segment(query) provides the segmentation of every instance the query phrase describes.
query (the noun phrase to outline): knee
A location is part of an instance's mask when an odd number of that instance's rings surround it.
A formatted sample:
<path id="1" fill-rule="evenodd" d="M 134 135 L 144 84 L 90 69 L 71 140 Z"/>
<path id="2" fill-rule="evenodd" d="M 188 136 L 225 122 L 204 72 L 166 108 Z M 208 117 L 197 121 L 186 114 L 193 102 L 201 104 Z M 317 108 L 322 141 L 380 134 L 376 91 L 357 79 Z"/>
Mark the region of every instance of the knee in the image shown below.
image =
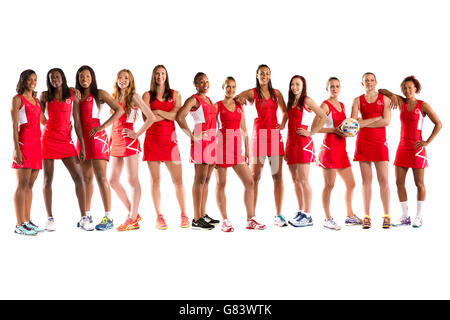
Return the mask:
<path id="1" fill-rule="evenodd" d="M 194 182 L 196 184 L 200 185 L 204 185 L 206 182 L 207 176 L 205 175 L 199 175 L 195 177 Z"/>
<path id="2" fill-rule="evenodd" d="M 255 183 L 253 179 L 250 179 L 246 180 L 244 184 L 244 188 L 249 189 L 253 189 L 253 188 L 255 185 Z"/>
<path id="3" fill-rule="evenodd" d="M 86 185 L 91 185 L 93 180 L 93 176 L 91 175 L 85 175 L 83 176 L 83 180 L 85 184 Z"/>
<path id="4" fill-rule="evenodd" d="M 404 179 L 398 179 L 397 177 L 396 181 L 396 185 L 398 189 L 402 189 L 405 188 L 405 183 Z"/>
<path id="5" fill-rule="evenodd" d="M 54 176 L 45 174 L 43 178 L 43 184 L 44 188 L 51 188 L 52 183 L 53 179 L 53 177 Z M 27 182 L 27 185 L 31 184 L 30 183 L 30 182 L 31 181 Z"/>
<path id="6" fill-rule="evenodd" d="M 283 183 L 282 182 L 282 175 L 281 173 L 277 173 L 273 175 L 272 174 L 272 178 L 275 184 Z"/>
<path id="7" fill-rule="evenodd" d="M 210 177 L 206 176 L 204 179 L 204 183 L 207 184 L 209 184 L 210 180 Z"/>
<path id="8" fill-rule="evenodd" d="M 324 191 L 327 192 L 331 192 L 331 191 L 334 187 L 335 183 L 330 181 L 326 181 L 324 184 Z"/>
<path id="9" fill-rule="evenodd" d="M 138 177 L 136 176 L 132 177 L 129 177 L 128 180 L 129 185 L 133 188 L 138 188 L 140 187 L 140 183 Z"/>
<path id="10" fill-rule="evenodd" d="M 387 177 L 380 177 L 379 179 L 378 177 L 378 182 L 380 186 L 380 188 L 389 188 L 388 181 Z"/>
<path id="11" fill-rule="evenodd" d="M 120 183 L 118 178 L 116 177 L 110 177 L 108 180 L 109 183 L 112 188 L 113 188 L 117 187 Z M 100 176 L 99 178 L 99 182 L 100 182 L 102 178 Z"/>
<path id="12" fill-rule="evenodd" d="M 222 180 L 220 181 L 218 180 L 216 184 L 216 188 L 220 190 L 224 190 L 226 185 L 226 180 Z"/>
<path id="13" fill-rule="evenodd" d="M 425 190 L 425 185 L 423 181 L 416 181 L 415 184 L 418 190 L 421 191 Z"/>

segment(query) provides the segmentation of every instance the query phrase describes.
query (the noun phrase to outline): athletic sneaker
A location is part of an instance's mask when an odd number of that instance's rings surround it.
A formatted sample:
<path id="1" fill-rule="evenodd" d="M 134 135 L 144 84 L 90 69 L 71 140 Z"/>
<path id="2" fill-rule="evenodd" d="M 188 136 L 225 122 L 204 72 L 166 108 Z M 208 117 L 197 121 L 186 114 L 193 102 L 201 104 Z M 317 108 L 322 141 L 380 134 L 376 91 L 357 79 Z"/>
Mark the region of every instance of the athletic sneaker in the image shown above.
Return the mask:
<path id="1" fill-rule="evenodd" d="M 391 225 L 395 227 L 406 226 L 410 226 L 411 224 L 411 220 L 409 216 L 402 216 L 398 219 L 399 220 Z"/>
<path id="2" fill-rule="evenodd" d="M 157 217 L 156 224 L 156 228 L 160 230 L 164 230 L 168 229 L 168 228 L 164 219 L 163 215 L 158 214 Z"/>
<path id="3" fill-rule="evenodd" d="M 216 225 L 220 223 L 220 221 L 218 220 L 216 220 L 210 217 L 209 217 L 206 213 L 204 217 L 203 217 L 205 221 L 209 223 L 209 224 Z"/>
<path id="4" fill-rule="evenodd" d="M 90 223 L 93 224 L 93 220 L 92 215 L 90 215 L 85 217 L 88 217 Z M 82 227 L 80 225 L 80 220 L 77 224 L 77 228 L 78 228 Z"/>
<path id="5" fill-rule="evenodd" d="M 331 219 L 326 219 L 324 223 L 324 227 L 331 230 L 335 230 L 337 231 L 341 230 L 341 227 L 332 219 L 334 218 L 329 218 Z"/>
<path id="6" fill-rule="evenodd" d="M 284 217 L 280 214 L 276 216 L 275 215 L 274 222 L 275 226 L 281 227 L 285 227 L 288 226 L 288 225 Z"/>
<path id="7" fill-rule="evenodd" d="M 85 216 L 83 217 L 82 217 L 78 224 L 80 229 L 84 230 L 85 231 L 93 231 L 94 229 L 95 228 L 93 223 L 91 222 L 90 221 L 89 217 Z"/>
<path id="8" fill-rule="evenodd" d="M 392 226 L 390 219 L 390 216 L 385 215 L 383 218 L 383 222 L 382 227 L 384 229 L 390 229 Z"/>
<path id="9" fill-rule="evenodd" d="M 365 216 L 363 222 L 362 229 L 370 229 L 371 227 L 371 218 L 369 216 Z"/>
<path id="10" fill-rule="evenodd" d="M 210 230 L 214 229 L 214 225 L 211 224 L 206 221 L 205 221 L 204 217 L 202 217 L 196 221 L 194 220 L 192 220 L 192 224 L 191 225 L 193 230 Z"/>
<path id="11" fill-rule="evenodd" d="M 140 228 L 138 219 L 134 220 L 133 220 L 129 217 L 128 216 L 124 223 L 119 226 L 116 230 L 119 231 L 127 231 L 136 230 Z"/>
<path id="12" fill-rule="evenodd" d="M 189 220 L 188 216 L 184 213 L 182 213 L 181 216 L 181 228 L 189 228 L 190 226 Z"/>
<path id="13" fill-rule="evenodd" d="M 36 236 L 37 234 L 37 232 L 29 228 L 24 224 L 21 225 L 16 227 L 14 231 L 15 234 L 23 235 L 28 236 Z"/>
<path id="14" fill-rule="evenodd" d="M 294 227 L 301 227 L 312 226 L 313 224 L 312 217 L 307 217 L 303 212 L 299 211 L 296 216 L 292 219 L 291 219 L 287 222 Z"/>
<path id="15" fill-rule="evenodd" d="M 30 220 L 27 224 L 26 222 L 26 226 L 30 229 L 38 233 L 40 232 L 44 232 L 45 230 L 45 229 L 40 227 L 36 225 Z"/>
<path id="16" fill-rule="evenodd" d="M 355 215 L 351 216 L 353 217 L 347 217 L 345 221 L 345 225 L 348 226 L 353 226 L 362 225 L 363 223 L 363 222 L 360 218 Z"/>
<path id="17" fill-rule="evenodd" d="M 418 228 L 422 227 L 423 223 L 423 219 L 421 217 L 417 216 L 416 216 L 412 225 L 413 228 Z"/>
<path id="18" fill-rule="evenodd" d="M 46 229 L 49 233 L 50 232 L 56 231 L 56 224 L 54 220 L 54 218 L 48 218 L 46 224 Z"/>
<path id="19" fill-rule="evenodd" d="M 222 226 L 221 230 L 224 232 L 233 232 L 234 230 L 233 226 L 232 226 L 230 221 L 227 219 L 225 220 L 223 220 Z"/>
<path id="20" fill-rule="evenodd" d="M 251 219 L 247 220 L 247 224 L 246 229 L 253 230 L 264 230 L 266 229 L 266 225 L 262 224 L 257 221 L 255 217 L 254 217 Z"/>
<path id="21" fill-rule="evenodd" d="M 99 231 L 104 231 L 112 229 L 114 227 L 113 222 L 114 221 L 106 216 L 104 216 L 101 221 L 100 223 L 95 226 L 95 229 Z"/>

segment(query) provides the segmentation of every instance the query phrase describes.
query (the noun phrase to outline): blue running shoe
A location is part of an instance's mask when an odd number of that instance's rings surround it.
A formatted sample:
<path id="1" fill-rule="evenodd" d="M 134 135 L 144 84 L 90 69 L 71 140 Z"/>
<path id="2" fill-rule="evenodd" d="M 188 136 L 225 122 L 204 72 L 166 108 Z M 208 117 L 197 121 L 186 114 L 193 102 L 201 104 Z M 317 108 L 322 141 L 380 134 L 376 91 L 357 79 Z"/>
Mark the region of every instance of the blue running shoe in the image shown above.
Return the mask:
<path id="1" fill-rule="evenodd" d="M 112 229 L 114 227 L 113 222 L 114 221 L 106 216 L 104 216 L 101 222 L 95 226 L 95 229 L 100 231 L 104 231 Z"/>
<path id="2" fill-rule="evenodd" d="M 45 229 L 40 227 L 36 225 L 30 220 L 26 225 L 27 228 L 32 230 L 36 232 L 37 233 L 46 231 L 45 230 Z"/>
<path id="3" fill-rule="evenodd" d="M 302 212 L 298 212 L 295 218 L 288 221 L 290 225 L 291 225 L 294 227 L 301 227 L 312 226 L 313 224 L 312 217 L 308 217 Z"/>
<path id="4" fill-rule="evenodd" d="M 14 231 L 15 234 L 23 235 L 28 236 L 36 236 L 37 234 L 37 232 L 29 228 L 24 224 L 21 225 L 16 227 Z"/>

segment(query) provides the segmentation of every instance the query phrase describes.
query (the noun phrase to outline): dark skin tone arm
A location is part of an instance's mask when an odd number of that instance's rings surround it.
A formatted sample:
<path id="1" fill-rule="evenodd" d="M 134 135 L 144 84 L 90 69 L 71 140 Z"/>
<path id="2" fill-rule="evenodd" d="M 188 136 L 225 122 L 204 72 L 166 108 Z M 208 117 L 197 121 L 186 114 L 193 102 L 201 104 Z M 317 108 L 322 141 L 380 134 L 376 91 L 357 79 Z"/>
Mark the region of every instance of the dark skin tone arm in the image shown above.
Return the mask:
<path id="1" fill-rule="evenodd" d="M 247 129 L 246 125 L 245 116 L 243 112 L 240 114 L 242 115 L 241 118 L 240 126 L 242 135 L 244 139 L 245 151 L 245 156 L 247 164 L 248 164 L 249 158 L 249 141 Z"/>
<path id="2" fill-rule="evenodd" d="M 402 103 L 406 102 L 406 99 L 403 97 L 399 95 L 393 93 L 386 89 L 380 89 L 379 92 L 390 99 L 392 103 L 391 102 L 391 107 L 394 109 L 398 108 Z"/>
<path id="3" fill-rule="evenodd" d="M 23 161 L 22 153 L 20 149 L 19 140 L 19 110 L 21 106 L 22 102 L 20 97 L 19 96 L 15 96 L 12 100 L 11 114 L 13 131 L 14 154 L 14 160 L 16 161 L 18 165 L 22 165 Z"/>
<path id="4" fill-rule="evenodd" d="M 434 126 L 432 133 L 426 141 L 417 141 L 415 145 L 418 148 L 424 147 L 430 144 L 434 139 L 441 129 L 442 128 L 442 124 L 438 116 L 437 115 L 428 103 L 424 102 L 423 101 L 422 108 L 422 109 L 425 115 L 429 117 L 429 119 L 433 122 Z"/>
<path id="5" fill-rule="evenodd" d="M 183 132 L 189 136 L 191 140 L 197 141 L 202 139 L 202 136 L 194 136 L 194 135 L 187 124 L 186 119 L 186 117 L 191 110 L 199 107 L 199 103 L 197 99 L 193 96 L 192 96 L 186 100 L 184 104 L 179 110 L 176 117 L 176 120 L 178 124 L 183 131 Z"/>
<path id="6" fill-rule="evenodd" d="M 47 120 L 45 116 L 45 111 L 47 99 L 47 91 L 45 91 L 41 93 L 39 100 L 40 108 L 41 108 L 41 112 L 40 121 L 42 125 L 45 125 Z"/>
<path id="7" fill-rule="evenodd" d="M 74 128 L 80 144 L 80 159 L 83 161 L 85 158 L 85 148 L 83 136 L 83 132 L 81 123 L 80 118 L 80 109 L 79 104 L 80 106 L 80 101 L 79 97 L 74 94 L 73 95 L 73 100 L 74 100 L 73 104 L 73 108 L 72 112 L 74 121 Z"/>
<path id="8" fill-rule="evenodd" d="M 118 102 L 115 101 L 107 92 L 103 90 L 99 90 L 99 97 L 100 103 L 107 103 L 113 111 L 113 113 L 110 118 L 101 125 L 97 127 L 92 128 L 89 134 L 90 137 L 94 136 L 96 133 L 105 129 L 119 119 L 125 112 Z"/>

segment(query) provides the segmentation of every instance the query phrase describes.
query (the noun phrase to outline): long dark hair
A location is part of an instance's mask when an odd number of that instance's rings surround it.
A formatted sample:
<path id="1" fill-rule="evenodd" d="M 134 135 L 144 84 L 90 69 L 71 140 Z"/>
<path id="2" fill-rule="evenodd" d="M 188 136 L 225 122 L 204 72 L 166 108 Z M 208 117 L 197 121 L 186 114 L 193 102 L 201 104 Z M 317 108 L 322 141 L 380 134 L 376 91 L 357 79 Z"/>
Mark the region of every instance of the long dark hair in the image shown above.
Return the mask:
<path id="1" fill-rule="evenodd" d="M 158 68 L 162 68 L 165 70 L 166 74 L 166 79 L 164 85 L 164 91 L 163 100 L 166 101 L 171 100 L 173 97 L 169 82 L 169 78 L 167 70 L 164 66 L 165 65 L 159 65 L 155 66 L 152 72 L 152 76 L 150 88 L 150 100 L 151 102 L 155 101 L 156 97 L 156 91 L 157 83 L 156 85 L 155 75 L 156 71 Z"/>
<path id="2" fill-rule="evenodd" d="M 256 76 L 256 90 L 258 97 L 259 101 L 261 102 L 263 101 L 263 97 L 261 91 L 261 89 L 258 78 Z M 269 80 L 268 85 L 268 87 L 271 98 L 272 101 L 277 102 L 277 98 L 273 89 L 272 86 L 271 80 Z M 267 65 L 263 64 L 262 64 L 258 66 L 256 73 L 258 73 L 260 69 L 264 67 L 270 69 Z"/>
<path id="3" fill-rule="evenodd" d="M 297 78 L 301 80 L 303 85 L 299 100 L 298 101 L 298 105 L 301 110 L 304 106 L 304 102 L 307 96 L 307 86 L 306 81 L 304 77 L 300 75 L 296 75 L 291 78 L 289 85 L 289 90 L 287 108 L 288 112 L 294 105 L 295 99 L 295 95 L 291 89 L 291 87 L 293 80 Z"/>
<path id="4" fill-rule="evenodd" d="M 92 95 L 97 102 L 98 105 L 99 103 L 99 95 L 98 90 L 95 73 L 93 69 L 87 65 L 83 65 L 85 66 L 80 67 L 77 72 L 76 75 L 76 89 L 78 89 L 81 93 L 85 90 L 84 89 L 81 85 L 79 78 L 81 72 L 87 70 L 90 72 L 92 81 L 90 85 L 89 90 Z"/>
<path id="5" fill-rule="evenodd" d="M 52 101 L 55 97 L 55 92 L 56 88 L 52 86 L 50 79 L 50 75 L 54 72 L 59 72 L 61 76 L 62 80 L 62 99 L 65 100 L 70 98 L 71 96 L 70 90 L 67 84 L 66 78 L 64 72 L 59 68 L 54 68 L 50 70 L 49 70 L 47 74 L 47 82 L 46 80 L 47 86 L 47 98 L 46 96 L 47 101 Z"/>
<path id="6" fill-rule="evenodd" d="M 36 74 L 33 70 L 29 69 L 27 69 L 20 74 L 19 80 L 16 87 L 16 91 L 19 95 L 23 95 L 24 91 L 25 93 L 26 86 L 26 82 L 32 74 Z M 37 92 L 33 91 L 33 97 L 37 94 L 35 93 Z"/>

